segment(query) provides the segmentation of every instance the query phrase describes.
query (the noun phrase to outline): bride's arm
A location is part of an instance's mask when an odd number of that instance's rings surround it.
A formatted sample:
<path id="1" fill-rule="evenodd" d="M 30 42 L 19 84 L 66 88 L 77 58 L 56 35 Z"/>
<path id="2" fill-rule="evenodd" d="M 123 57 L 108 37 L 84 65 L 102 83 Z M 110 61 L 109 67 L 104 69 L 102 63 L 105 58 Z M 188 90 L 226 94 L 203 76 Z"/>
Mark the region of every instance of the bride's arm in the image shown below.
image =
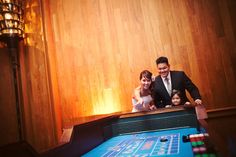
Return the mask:
<path id="1" fill-rule="evenodd" d="M 140 95 L 141 87 L 142 86 L 137 86 L 139 87 L 135 88 L 134 92 L 134 96 L 132 97 L 138 102 L 135 104 L 143 104 L 143 100 Z"/>

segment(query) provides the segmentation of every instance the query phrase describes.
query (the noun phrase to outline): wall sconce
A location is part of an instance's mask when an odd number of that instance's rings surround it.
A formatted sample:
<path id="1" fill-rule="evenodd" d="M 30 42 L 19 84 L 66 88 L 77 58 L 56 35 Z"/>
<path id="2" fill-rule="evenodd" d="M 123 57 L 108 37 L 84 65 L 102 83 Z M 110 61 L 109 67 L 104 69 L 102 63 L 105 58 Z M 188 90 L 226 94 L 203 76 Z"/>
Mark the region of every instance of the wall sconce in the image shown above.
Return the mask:
<path id="1" fill-rule="evenodd" d="M 0 0 L 0 36 L 4 38 L 12 37 L 23 38 L 24 36 L 24 27 L 23 12 L 22 1 L 18 0 Z"/>
<path id="2" fill-rule="evenodd" d="M 19 40 L 23 39 L 24 35 L 24 30 L 23 9 L 23 0 L 0 0 L 0 40 L 5 43 L 7 44 L 11 62 L 14 85 L 15 98 L 16 108 L 16 112 L 18 127 L 19 138 L 20 142 L 23 138 L 22 129 L 22 125 L 21 102 L 21 84 L 19 55 L 18 48 Z"/>

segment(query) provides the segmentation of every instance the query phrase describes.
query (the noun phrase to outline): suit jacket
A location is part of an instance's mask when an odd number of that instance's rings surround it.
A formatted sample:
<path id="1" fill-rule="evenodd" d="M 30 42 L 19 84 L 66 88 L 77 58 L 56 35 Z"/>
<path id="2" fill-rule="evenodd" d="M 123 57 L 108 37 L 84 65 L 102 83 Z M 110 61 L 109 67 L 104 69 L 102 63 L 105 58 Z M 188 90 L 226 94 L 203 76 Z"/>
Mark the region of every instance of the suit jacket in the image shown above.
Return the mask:
<path id="1" fill-rule="evenodd" d="M 178 90 L 181 92 L 182 98 L 181 98 L 183 103 L 186 103 L 184 102 L 189 101 L 186 95 L 186 90 L 190 93 L 191 97 L 195 100 L 197 99 L 201 99 L 201 97 L 198 89 L 195 85 L 186 74 L 182 71 L 170 71 L 171 78 L 172 90 Z M 164 107 L 171 104 L 171 98 L 168 93 L 166 89 L 162 80 L 161 76 L 157 76 L 154 81 L 152 94 L 156 107 Z"/>

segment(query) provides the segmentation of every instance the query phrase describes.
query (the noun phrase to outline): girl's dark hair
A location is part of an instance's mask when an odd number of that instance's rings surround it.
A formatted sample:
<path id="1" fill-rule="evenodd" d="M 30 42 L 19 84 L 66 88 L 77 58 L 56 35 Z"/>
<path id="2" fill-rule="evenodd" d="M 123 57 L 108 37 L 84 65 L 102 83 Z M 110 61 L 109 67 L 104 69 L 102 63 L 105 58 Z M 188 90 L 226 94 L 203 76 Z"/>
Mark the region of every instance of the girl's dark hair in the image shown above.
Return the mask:
<path id="1" fill-rule="evenodd" d="M 172 99 L 174 95 L 178 95 L 180 98 L 180 104 L 184 103 L 183 102 L 182 99 L 183 101 L 182 96 L 182 95 L 180 91 L 178 90 L 173 89 L 171 95 L 171 99 Z"/>
<path id="2" fill-rule="evenodd" d="M 147 70 L 143 70 L 140 74 L 140 75 L 139 79 L 140 77 L 140 81 L 143 77 L 147 79 L 152 80 L 152 73 L 151 72 Z"/>
<path id="3" fill-rule="evenodd" d="M 176 90 L 174 89 L 171 94 L 171 98 L 175 95 L 177 94 L 181 99 L 182 97 L 181 92 L 178 90 Z"/>

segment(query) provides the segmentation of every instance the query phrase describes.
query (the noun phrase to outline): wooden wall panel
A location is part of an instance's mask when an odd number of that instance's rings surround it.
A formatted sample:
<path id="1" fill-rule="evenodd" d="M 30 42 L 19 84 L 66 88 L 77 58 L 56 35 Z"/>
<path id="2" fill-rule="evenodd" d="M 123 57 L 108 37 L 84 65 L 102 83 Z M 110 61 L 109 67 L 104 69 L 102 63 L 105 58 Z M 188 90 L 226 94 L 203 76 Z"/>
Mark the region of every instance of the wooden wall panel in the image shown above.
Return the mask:
<path id="1" fill-rule="evenodd" d="M 1 66 L 0 75 L 0 140 L 0 146 L 2 146 L 10 143 L 14 143 L 19 141 L 18 123 L 17 118 L 16 107 L 15 98 L 13 77 L 11 61 L 9 52 L 7 48 L 0 48 L 0 68 Z"/>
<path id="2" fill-rule="evenodd" d="M 54 1 L 50 1 L 51 21 L 56 54 L 54 63 L 58 70 L 53 72 L 58 78 L 58 86 L 60 97 L 63 125 L 64 126 L 71 123 L 76 122 L 76 118 L 89 115 L 131 110 L 131 98 L 133 89 L 139 84 L 138 76 L 143 69 L 147 69 L 157 75 L 155 59 L 162 55 L 169 57 L 172 70 L 184 70 L 198 86 L 203 97 L 204 104 L 210 109 L 232 106 L 236 104 L 234 97 L 236 90 L 235 75 L 236 77 L 235 58 L 235 31 L 233 9 L 235 5 L 231 5 L 234 1 L 212 0 L 140 0 L 94 0 L 90 1 L 82 0 Z"/>
<path id="3" fill-rule="evenodd" d="M 55 145 L 57 141 L 56 138 L 56 134 L 54 121 L 53 114 L 53 110 L 51 107 L 50 92 L 49 94 L 47 75 L 45 59 L 45 55 L 43 51 L 36 48 L 28 46 L 23 49 L 25 49 L 24 54 L 24 64 L 22 64 L 23 68 L 26 73 L 26 76 L 24 76 L 23 84 L 24 88 L 23 87 L 24 97 L 24 110 L 25 132 L 25 139 L 39 151 L 43 150 L 51 146 Z"/>
<path id="4" fill-rule="evenodd" d="M 56 63 L 55 57 L 56 55 L 55 47 L 54 43 L 54 39 L 53 34 L 52 27 L 47 27 L 52 25 L 50 10 L 49 3 L 49 1 L 47 0 L 46 2 L 46 0 L 42 3 L 42 8 L 46 8 L 41 10 L 43 10 L 43 25 L 45 37 L 45 45 L 48 45 L 45 47 L 46 53 L 46 59 L 48 70 L 49 85 L 50 91 L 51 100 L 52 116 L 54 120 L 55 125 L 55 129 L 58 142 L 61 137 L 62 133 L 61 105 L 60 98 L 60 94 L 58 88 L 58 80 L 56 71 L 58 71 L 55 63 Z"/>
<path id="5" fill-rule="evenodd" d="M 210 136 L 212 141 L 216 147 L 219 152 L 219 156 L 235 156 L 236 133 L 236 128 L 234 124 L 235 124 L 236 120 L 236 108 L 234 107 L 228 107 L 230 108 L 219 109 L 209 110 L 208 115 L 207 124 L 208 122 L 207 130 Z"/>
<path id="6" fill-rule="evenodd" d="M 47 149 L 57 144 L 58 143 L 58 139 L 57 135 L 61 135 L 57 131 L 57 127 L 55 117 L 55 110 L 53 104 L 52 90 L 51 89 L 50 82 L 51 76 L 49 72 L 47 58 L 48 58 L 46 44 L 45 40 L 42 16 L 42 4 L 40 0 L 31 0 L 26 2 L 25 17 L 25 28 L 26 36 L 24 40 L 24 46 L 22 42 L 20 49 L 20 57 L 22 84 L 23 100 L 24 104 L 23 109 L 24 135 L 24 139 L 34 147 L 39 152 Z"/>

